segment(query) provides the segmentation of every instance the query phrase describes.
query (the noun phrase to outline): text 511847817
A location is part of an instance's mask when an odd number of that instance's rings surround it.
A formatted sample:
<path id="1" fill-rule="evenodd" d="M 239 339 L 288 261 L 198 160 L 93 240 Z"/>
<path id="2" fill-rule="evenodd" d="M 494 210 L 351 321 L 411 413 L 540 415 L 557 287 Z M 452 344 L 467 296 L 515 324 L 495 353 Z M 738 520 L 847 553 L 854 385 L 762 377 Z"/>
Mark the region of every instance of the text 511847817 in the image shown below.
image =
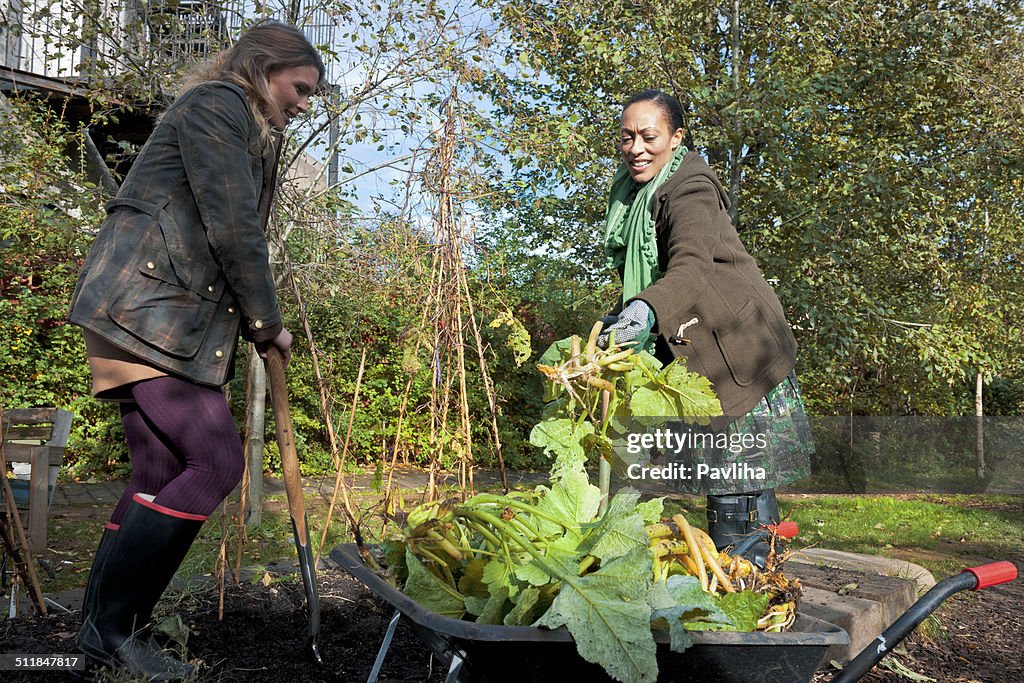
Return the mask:
<path id="1" fill-rule="evenodd" d="M 56 671 L 85 670 L 85 657 L 80 654 L 0 654 L 0 671 Z"/>

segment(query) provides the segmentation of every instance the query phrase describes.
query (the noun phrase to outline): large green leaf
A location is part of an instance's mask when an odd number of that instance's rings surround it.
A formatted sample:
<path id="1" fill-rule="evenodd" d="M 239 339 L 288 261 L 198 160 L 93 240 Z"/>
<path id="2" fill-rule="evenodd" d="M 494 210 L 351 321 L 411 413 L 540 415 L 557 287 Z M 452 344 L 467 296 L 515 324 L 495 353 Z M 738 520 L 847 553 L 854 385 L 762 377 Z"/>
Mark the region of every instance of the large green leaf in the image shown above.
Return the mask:
<path id="1" fill-rule="evenodd" d="M 659 497 L 657 498 L 652 498 L 646 501 L 638 503 L 635 508 L 636 512 L 641 515 L 645 524 L 652 524 L 660 521 L 664 510 L 664 498 Z"/>
<path id="2" fill-rule="evenodd" d="M 553 581 L 548 569 L 554 565 L 560 573 L 577 574 L 576 568 L 580 560 L 577 548 L 581 537 L 579 533 L 569 529 L 565 534 L 547 545 L 544 553 L 546 569 L 540 565 L 536 559 L 532 559 L 525 564 L 518 566 L 515 571 L 515 578 L 535 586 L 542 586 Z"/>
<path id="3" fill-rule="evenodd" d="M 689 422 L 707 424 L 706 418 L 722 415 L 722 408 L 709 380 L 705 377 L 687 370 L 684 359 L 680 358 L 673 362 L 663 370 L 661 376 L 667 385 L 673 389 L 677 408 L 677 415 Z"/>
<path id="4" fill-rule="evenodd" d="M 537 587 L 531 586 L 518 593 L 514 606 L 504 618 L 502 623 L 507 626 L 527 626 L 533 621 L 535 610 L 540 597 L 540 591 Z"/>
<path id="5" fill-rule="evenodd" d="M 764 615 L 771 597 L 769 594 L 750 591 L 739 591 L 734 593 L 726 593 L 717 599 L 719 607 L 728 617 L 731 624 L 726 624 L 714 622 L 702 622 L 698 625 L 693 623 L 689 626 L 695 629 L 700 628 L 708 630 L 737 631 L 752 631 L 756 630 L 758 619 Z"/>
<path id="6" fill-rule="evenodd" d="M 564 526 L 577 527 L 590 522 L 597 516 L 601 497 L 600 489 L 590 483 L 588 476 L 581 466 L 566 470 L 558 481 L 549 489 L 542 485 L 536 489 L 545 494 L 536 506 L 537 510 L 552 518 L 559 520 Z M 562 527 L 541 517 L 535 517 L 535 521 L 542 534 L 549 535 L 560 533 Z"/>
<path id="7" fill-rule="evenodd" d="M 669 631 L 671 648 L 675 651 L 682 652 L 693 643 L 686 630 L 700 630 L 710 625 L 723 626 L 732 626 L 732 620 L 719 606 L 713 597 L 702 589 L 699 580 L 694 576 L 672 575 L 663 583 L 657 583 L 649 596 L 652 606 L 652 628 Z"/>
<path id="8" fill-rule="evenodd" d="M 708 379 L 686 369 L 685 360 L 681 358 L 674 361 L 656 375 L 656 380 L 651 380 L 645 375 L 643 379 L 636 378 L 636 384 L 629 401 L 629 411 L 634 418 L 681 418 L 692 423 L 706 423 L 708 417 L 722 415 L 721 405 Z"/>
<path id="9" fill-rule="evenodd" d="M 658 581 L 653 584 L 647 598 L 652 610 L 651 625 L 652 629 L 662 631 L 668 631 L 670 636 L 670 649 L 675 652 L 683 652 L 693 644 L 693 639 L 689 632 L 682 623 L 682 618 L 685 608 L 679 606 L 669 593 L 665 582 Z"/>
<path id="10" fill-rule="evenodd" d="M 503 623 L 503 617 L 509 596 L 508 585 L 498 585 L 485 602 L 476 621 L 478 623 L 495 625 Z M 469 603 L 469 599 L 467 597 L 467 607 Z"/>
<path id="11" fill-rule="evenodd" d="M 635 489 L 625 488 L 616 493 L 612 498 L 604 515 L 587 533 L 586 539 L 579 547 L 580 554 L 591 554 L 605 561 L 625 554 L 638 547 L 647 547 L 649 540 L 642 515 L 637 512 L 636 507 L 640 494 Z"/>
<path id="12" fill-rule="evenodd" d="M 585 435 L 594 433 L 594 427 L 588 420 L 580 423 L 568 418 L 561 417 L 544 420 L 535 425 L 530 434 L 530 444 L 542 448 L 546 454 L 581 462 L 585 460 L 586 455 L 581 442 Z"/>
<path id="13" fill-rule="evenodd" d="M 439 614 L 457 619 L 461 618 L 465 612 L 465 600 L 454 588 L 434 576 L 411 551 L 407 549 L 406 556 L 406 563 L 409 575 L 404 589 L 404 593 L 421 605 Z"/>
<path id="14" fill-rule="evenodd" d="M 579 654 L 588 661 L 599 664 L 616 680 L 628 683 L 641 683 L 657 679 L 656 647 L 650 627 L 651 609 L 645 598 L 651 584 L 651 554 L 645 546 L 613 560 L 596 571 L 581 578 L 565 580 L 559 593 L 549 609 L 534 625 L 552 628 L 566 626 L 576 642 Z"/>
<path id="15" fill-rule="evenodd" d="M 488 563 L 487 559 L 480 557 L 473 559 L 465 564 L 462 568 L 462 572 L 457 585 L 459 592 L 467 598 L 471 597 L 486 598 L 489 594 L 488 586 L 483 582 L 483 573 L 485 568 Z"/>
<path id="16" fill-rule="evenodd" d="M 616 519 L 608 525 L 589 553 L 605 561 L 621 556 L 639 547 L 647 547 L 649 539 L 645 530 L 645 524 L 643 518 L 640 514 L 633 514 Z"/>
<path id="17" fill-rule="evenodd" d="M 490 595 L 494 595 L 500 587 L 504 587 L 507 591 L 507 595 L 514 595 L 518 590 L 518 586 L 514 580 L 515 565 L 510 565 L 503 557 L 494 557 L 488 562 L 483 571 L 482 576 L 482 581 L 487 585 Z"/>
<path id="18" fill-rule="evenodd" d="M 675 398 L 664 386 L 645 385 L 636 389 L 630 398 L 629 405 L 631 411 L 635 417 L 673 418 L 678 416 L 678 410 Z"/>
<path id="19" fill-rule="evenodd" d="M 557 366 L 568 360 L 571 350 L 571 337 L 567 337 L 550 344 L 538 360 L 538 364 L 549 366 Z"/>

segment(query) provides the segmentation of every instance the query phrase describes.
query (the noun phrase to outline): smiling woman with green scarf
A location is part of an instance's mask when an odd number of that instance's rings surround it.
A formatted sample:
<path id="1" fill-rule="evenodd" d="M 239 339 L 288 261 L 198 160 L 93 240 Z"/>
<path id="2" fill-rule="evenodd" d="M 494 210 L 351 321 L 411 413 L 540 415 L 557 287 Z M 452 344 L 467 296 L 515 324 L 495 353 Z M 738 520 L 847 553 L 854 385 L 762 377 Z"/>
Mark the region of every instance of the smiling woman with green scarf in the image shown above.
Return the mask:
<path id="1" fill-rule="evenodd" d="M 623 286 L 621 302 L 629 301 L 656 281 L 660 276 L 655 226 L 649 207 L 655 192 L 662 183 L 679 168 L 688 150 L 673 138 L 674 149 L 666 150 L 672 153 L 651 180 L 640 184 L 632 177 L 630 168 L 625 162 L 619 167 L 613 180 L 605 227 L 605 248 L 608 266 L 619 269 Z M 636 324 L 626 328 L 619 322 L 619 341 L 635 341 L 638 348 L 651 351 L 650 331 L 654 322 L 654 315 L 647 309 L 645 318 L 637 319 Z M 607 335 L 600 341 L 607 344 Z M 638 306 L 633 307 L 642 313 Z"/>
<path id="2" fill-rule="evenodd" d="M 622 109 L 619 150 L 622 162 L 612 182 L 605 226 L 605 247 L 609 266 L 617 268 L 624 287 L 617 312 L 605 319 L 611 323 L 597 341 L 605 347 L 613 330 L 617 343 L 630 342 L 649 351 L 665 364 L 684 357 L 687 368 L 711 380 L 725 415 L 714 419 L 708 432 L 728 444 L 753 442 L 754 446 L 738 448 L 702 447 L 662 455 L 685 466 L 677 471 L 692 474 L 673 481 L 674 489 L 708 494 L 708 532 L 721 549 L 763 525 L 780 521 L 774 487 L 806 476 L 813 447 L 794 372 L 796 344 L 779 300 L 739 238 L 728 212 L 729 200 L 718 178 L 699 154 L 685 150 L 682 109 L 676 99 L 654 89 L 634 95 Z M 692 476 L 698 463 L 739 474 L 712 479 Z M 763 563 L 768 544 L 759 545 L 751 558 Z"/>

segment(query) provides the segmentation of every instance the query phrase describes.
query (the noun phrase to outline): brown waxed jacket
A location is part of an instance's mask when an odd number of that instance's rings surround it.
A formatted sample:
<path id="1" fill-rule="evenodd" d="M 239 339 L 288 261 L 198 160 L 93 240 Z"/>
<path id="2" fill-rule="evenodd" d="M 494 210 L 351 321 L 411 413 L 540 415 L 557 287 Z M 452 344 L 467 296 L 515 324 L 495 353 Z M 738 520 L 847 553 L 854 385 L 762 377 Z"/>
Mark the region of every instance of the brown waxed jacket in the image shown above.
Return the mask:
<path id="1" fill-rule="evenodd" d="M 232 378 L 239 333 L 255 342 L 269 341 L 281 331 L 282 325 L 264 231 L 272 197 L 277 158 L 273 145 L 264 145 L 243 89 L 231 84 L 216 81 L 202 84 L 186 92 L 167 110 L 140 153 L 116 198 L 107 204 L 108 214 L 81 271 L 72 301 L 70 319 L 148 363 L 201 384 L 220 386 Z"/>
<path id="2" fill-rule="evenodd" d="M 656 354 L 665 362 L 685 356 L 688 369 L 711 379 L 725 415 L 711 424 L 717 429 L 747 413 L 794 368 L 796 343 L 777 296 L 738 237 L 728 214 L 729 200 L 716 175 L 699 154 L 690 151 L 679 169 L 659 187 L 652 201 L 652 215 L 655 223 L 662 277 L 635 297 L 649 303 L 656 317 Z"/>

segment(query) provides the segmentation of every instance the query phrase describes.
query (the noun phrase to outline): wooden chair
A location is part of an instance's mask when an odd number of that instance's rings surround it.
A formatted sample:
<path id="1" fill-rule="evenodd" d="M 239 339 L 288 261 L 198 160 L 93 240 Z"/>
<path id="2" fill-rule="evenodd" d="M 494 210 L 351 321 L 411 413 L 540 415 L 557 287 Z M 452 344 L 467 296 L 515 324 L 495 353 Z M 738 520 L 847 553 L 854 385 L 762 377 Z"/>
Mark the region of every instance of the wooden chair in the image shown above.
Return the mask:
<path id="1" fill-rule="evenodd" d="M 46 550 L 49 503 L 51 497 L 49 489 L 49 473 L 51 467 L 60 467 L 63 463 L 63 457 L 72 424 L 73 413 L 57 408 L 31 408 L 0 411 L 0 425 L 3 441 L 3 456 L 7 463 L 23 462 L 32 464 L 29 484 L 27 533 L 32 553 L 40 553 Z M 6 507 L 0 507 L 0 512 L 6 512 Z"/>

